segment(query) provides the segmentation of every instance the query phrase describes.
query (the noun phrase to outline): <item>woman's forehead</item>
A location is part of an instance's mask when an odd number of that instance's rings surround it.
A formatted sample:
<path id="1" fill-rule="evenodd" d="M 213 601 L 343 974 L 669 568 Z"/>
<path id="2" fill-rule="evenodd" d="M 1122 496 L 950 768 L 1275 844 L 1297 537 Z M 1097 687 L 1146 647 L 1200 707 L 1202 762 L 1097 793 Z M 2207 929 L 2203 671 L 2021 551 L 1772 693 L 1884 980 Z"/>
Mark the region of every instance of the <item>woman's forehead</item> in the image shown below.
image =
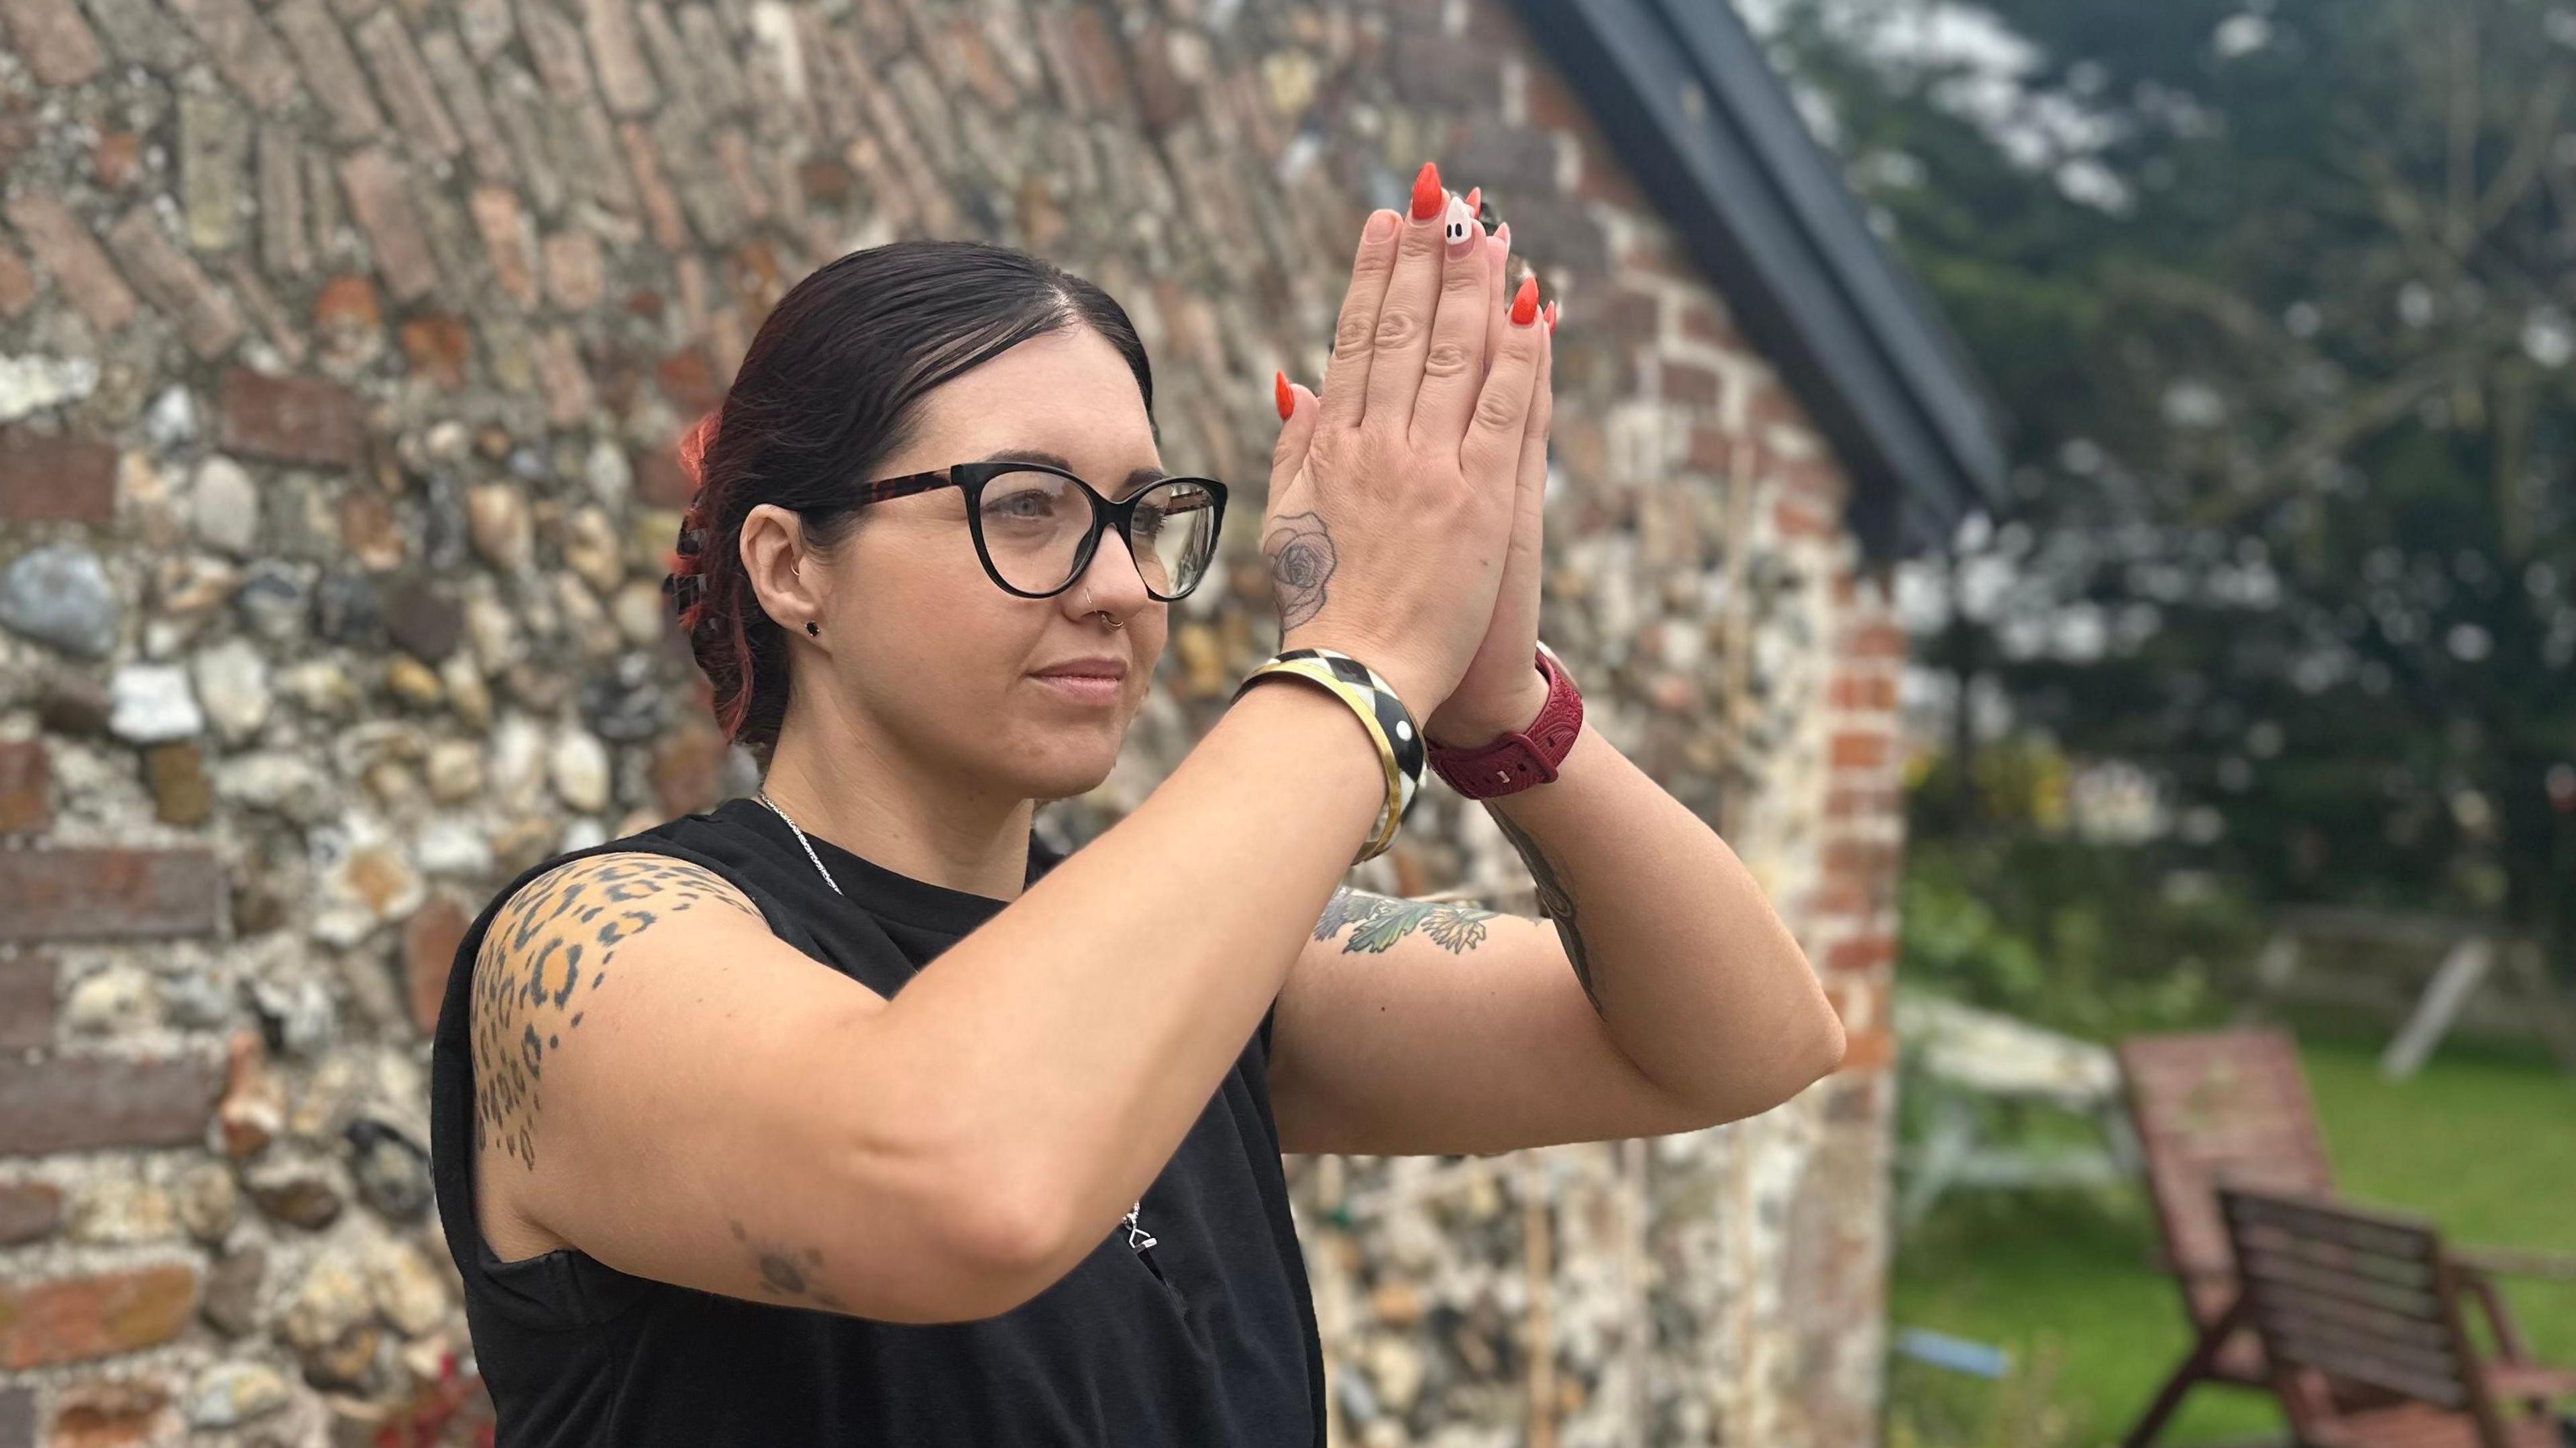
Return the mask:
<path id="1" fill-rule="evenodd" d="M 1120 473 L 1159 462 L 1151 423 L 1133 372 L 1115 348 L 1089 328 L 1073 328 L 1032 338 L 932 390 L 922 399 L 912 431 L 915 449 L 939 453 L 931 467 L 1012 448 L 1044 450 L 1069 458 L 1077 468 L 1111 468 Z"/>

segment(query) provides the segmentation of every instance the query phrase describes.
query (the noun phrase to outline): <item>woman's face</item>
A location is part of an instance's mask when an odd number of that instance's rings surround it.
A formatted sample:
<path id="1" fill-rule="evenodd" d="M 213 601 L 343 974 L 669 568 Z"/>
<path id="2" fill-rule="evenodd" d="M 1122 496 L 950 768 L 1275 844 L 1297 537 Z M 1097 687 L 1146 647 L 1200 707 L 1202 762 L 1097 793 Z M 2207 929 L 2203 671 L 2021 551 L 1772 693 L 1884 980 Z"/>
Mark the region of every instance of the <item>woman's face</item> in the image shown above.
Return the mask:
<path id="1" fill-rule="evenodd" d="M 997 587 L 977 557 L 961 489 L 944 487 L 868 506 L 847 540 L 822 563 L 828 580 L 819 639 L 791 633 L 791 645 L 819 645 L 795 659 L 799 692 L 817 662 L 843 708 L 855 707 L 905 755 L 957 776 L 991 778 L 997 793 L 1044 800 L 1085 793 L 1106 778 L 1154 674 L 1167 634 L 1167 604 L 1153 599 L 1123 537 L 1106 531 L 1080 577 L 1061 593 L 1042 599 L 1020 597 Z M 911 441 L 876 467 L 871 477 L 900 476 L 1011 453 L 1066 468 L 1113 502 L 1140 490 L 1160 469 L 1159 453 L 1134 375 L 1116 350 L 1095 331 L 1078 326 L 1031 339 L 929 392 L 917 408 Z M 1112 686 L 1062 687 L 1038 676 L 1072 663 L 1104 660 L 1125 671 Z M 1002 545 L 990 514 L 1002 493 L 987 491 L 988 543 Z"/>

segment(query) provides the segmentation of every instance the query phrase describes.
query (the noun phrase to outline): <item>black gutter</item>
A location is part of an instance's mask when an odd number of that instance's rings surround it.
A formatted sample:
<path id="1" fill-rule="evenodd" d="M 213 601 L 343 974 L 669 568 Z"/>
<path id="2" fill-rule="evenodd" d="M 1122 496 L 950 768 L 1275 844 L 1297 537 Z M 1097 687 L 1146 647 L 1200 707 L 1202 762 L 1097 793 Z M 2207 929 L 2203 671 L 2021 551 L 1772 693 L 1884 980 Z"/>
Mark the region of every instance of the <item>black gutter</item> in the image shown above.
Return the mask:
<path id="1" fill-rule="evenodd" d="M 1750 340 L 1783 375 L 1854 476 L 1851 526 L 1874 558 L 1941 546 L 1965 512 L 1998 504 L 2005 465 L 1990 403 L 1972 363 L 1931 302 L 1874 235 L 1834 160 L 1816 144 L 1757 42 L 1724 0 L 1513 0 L 1525 27 L 1581 95 L 1631 173 L 1705 268 Z"/>

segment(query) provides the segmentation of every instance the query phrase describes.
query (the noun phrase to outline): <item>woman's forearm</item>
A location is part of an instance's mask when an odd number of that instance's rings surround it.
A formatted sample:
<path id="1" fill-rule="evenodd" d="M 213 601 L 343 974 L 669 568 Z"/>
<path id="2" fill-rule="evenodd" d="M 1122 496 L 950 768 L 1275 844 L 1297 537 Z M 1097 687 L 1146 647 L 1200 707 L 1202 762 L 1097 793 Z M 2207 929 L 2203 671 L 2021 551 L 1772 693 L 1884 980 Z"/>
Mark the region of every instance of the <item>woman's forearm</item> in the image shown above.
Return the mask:
<path id="1" fill-rule="evenodd" d="M 968 1175 L 1005 1198 L 985 1207 L 1011 1223 L 1035 1266 L 1061 1271 L 1098 1242 L 1167 1162 L 1253 1033 L 1382 804 L 1384 775 L 1368 734 L 1347 705 L 1301 682 L 1274 679 L 1247 691 L 1140 807 L 1050 870 L 1011 905 L 929 965 L 887 1007 L 882 1038 L 897 1055 L 882 1078 L 940 1115 L 939 1139 L 974 1163 Z"/>
<path id="2" fill-rule="evenodd" d="M 1834 1068 L 1842 1056 L 1841 1026 L 1795 939 L 1726 842 L 1587 724 L 1552 782 L 1490 801 L 1488 808 L 1533 874 L 1543 912 L 1555 923 L 1572 966 L 1620 1049 L 1669 1094 L 1725 1120 L 1768 1109 Z"/>

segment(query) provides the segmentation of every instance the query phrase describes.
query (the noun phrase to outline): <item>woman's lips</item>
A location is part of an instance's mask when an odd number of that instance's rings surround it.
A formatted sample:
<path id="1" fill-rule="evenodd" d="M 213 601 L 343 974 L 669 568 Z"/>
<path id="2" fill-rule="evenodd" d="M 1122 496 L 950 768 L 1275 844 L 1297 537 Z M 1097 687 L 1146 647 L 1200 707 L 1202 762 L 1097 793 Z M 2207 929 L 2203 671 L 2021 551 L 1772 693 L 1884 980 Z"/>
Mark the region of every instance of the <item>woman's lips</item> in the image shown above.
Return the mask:
<path id="1" fill-rule="evenodd" d="M 1123 679 L 1102 675 L 1053 674 L 1032 676 L 1062 697 L 1074 702 L 1089 705 L 1110 705 L 1118 702 L 1123 692 Z"/>

